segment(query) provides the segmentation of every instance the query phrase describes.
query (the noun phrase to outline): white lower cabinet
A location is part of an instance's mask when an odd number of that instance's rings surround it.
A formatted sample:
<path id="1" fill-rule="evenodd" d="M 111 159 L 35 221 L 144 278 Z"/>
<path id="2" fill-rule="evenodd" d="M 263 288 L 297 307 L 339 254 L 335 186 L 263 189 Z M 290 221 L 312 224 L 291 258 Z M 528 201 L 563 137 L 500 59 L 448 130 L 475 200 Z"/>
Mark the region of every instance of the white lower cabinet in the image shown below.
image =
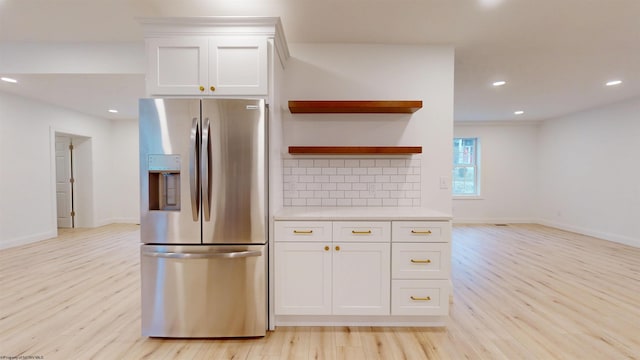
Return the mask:
<path id="1" fill-rule="evenodd" d="M 390 310 L 390 291 L 389 287 L 390 275 L 388 270 L 390 265 L 390 243 L 337 243 L 333 242 L 333 297 L 332 313 L 336 315 L 388 315 Z"/>
<path id="2" fill-rule="evenodd" d="M 446 221 L 419 222 L 391 221 L 276 221 L 275 226 L 274 290 L 276 315 L 321 316 L 379 316 L 376 321 L 404 321 L 408 317 L 422 317 L 447 315 L 449 310 L 450 276 L 450 223 Z"/>
<path id="3" fill-rule="evenodd" d="M 449 222 L 410 221 L 394 221 L 392 233 L 392 279 L 391 290 L 392 298 L 391 315 L 438 316 L 447 315 L 449 311 L 450 275 L 450 242 L 451 226 Z"/>
<path id="4" fill-rule="evenodd" d="M 392 280 L 392 315 L 444 315 L 448 313 L 448 287 L 449 285 L 448 280 Z"/>
<path id="5" fill-rule="evenodd" d="M 392 278 L 397 279 L 448 279 L 450 271 L 450 256 L 449 243 L 394 243 L 392 251 Z"/>
<path id="6" fill-rule="evenodd" d="M 331 289 L 332 285 L 332 255 L 329 243 L 313 242 L 304 243 L 294 242 L 280 242 L 275 245 L 275 305 L 277 314 L 290 315 L 327 315 L 332 313 Z"/>
<path id="7" fill-rule="evenodd" d="M 343 227 L 333 227 L 348 234 L 343 236 L 324 230 L 331 228 L 332 222 L 276 222 L 275 229 L 276 236 L 275 251 L 275 310 L 277 315 L 388 315 L 390 311 L 390 261 L 391 253 L 389 239 L 390 225 L 381 227 L 387 230 L 382 234 L 379 226 L 374 223 L 363 223 L 359 225 L 352 222 L 344 224 L 355 226 L 347 232 Z M 346 240 L 333 242 L 334 236 Z"/>

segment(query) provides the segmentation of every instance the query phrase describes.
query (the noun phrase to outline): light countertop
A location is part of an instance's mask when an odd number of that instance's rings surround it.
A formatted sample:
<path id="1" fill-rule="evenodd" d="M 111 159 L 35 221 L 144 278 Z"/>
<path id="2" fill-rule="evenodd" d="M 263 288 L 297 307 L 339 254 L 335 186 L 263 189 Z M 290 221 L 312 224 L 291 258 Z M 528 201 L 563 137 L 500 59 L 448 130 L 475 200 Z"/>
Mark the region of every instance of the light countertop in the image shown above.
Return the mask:
<path id="1" fill-rule="evenodd" d="M 446 221 L 452 219 L 452 215 L 426 208 L 410 207 L 286 207 L 275 213 L 274 220 L 353 220 L 361 221 L 372 220 L 403 220 L 422 221 L 426 220 L 437 221 Z"/>

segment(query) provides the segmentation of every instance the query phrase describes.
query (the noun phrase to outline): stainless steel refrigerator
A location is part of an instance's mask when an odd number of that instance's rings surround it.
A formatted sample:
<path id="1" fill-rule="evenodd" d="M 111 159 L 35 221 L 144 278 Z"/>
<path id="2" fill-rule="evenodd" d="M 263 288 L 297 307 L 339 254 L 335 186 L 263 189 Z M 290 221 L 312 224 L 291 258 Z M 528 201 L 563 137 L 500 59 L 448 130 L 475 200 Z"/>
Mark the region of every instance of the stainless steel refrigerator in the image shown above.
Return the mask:
<path id="1" fill-rule="evenodd" d="M 267 108 L 263 100 L 245 99 L 139 99 L 141 209 L 141 243 L 142 335 L 153 337 L 248 337 L 265 335 L 267 324 L 267 229 L 268 203 Z"/>

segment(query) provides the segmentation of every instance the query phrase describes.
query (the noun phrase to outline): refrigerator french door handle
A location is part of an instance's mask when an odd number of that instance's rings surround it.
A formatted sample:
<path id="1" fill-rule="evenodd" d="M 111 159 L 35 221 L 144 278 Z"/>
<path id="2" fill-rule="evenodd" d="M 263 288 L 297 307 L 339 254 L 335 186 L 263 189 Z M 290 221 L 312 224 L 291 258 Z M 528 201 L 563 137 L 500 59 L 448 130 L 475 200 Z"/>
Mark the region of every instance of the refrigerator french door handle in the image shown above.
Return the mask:
<path id="1" fill-rule="evenodd" d="M 193 117 L 192 126 L 190 136 L 190 149 L 189 154 L 190 158 L 189 167 L 190 189 L 192 217 L 193 221 L 197 222 L 199 219 L 199 210 L 200 206 L 199 197 L 199 190 L 200 186 L 199 181 L 199 156 L 198 152 L 199 146 L 199 122 L 197 117 Z"/>
<path id="2" fill-rule="evenodd" d="M 262 255 L 262 252 L 258 250 L 251 250 L 247 251 L 230 252 L 212 253 L 193 253 L 159 252 L 154 252 L 144 253 L 141 255 L 145 256 L 161 258 L 180 259 L 197 259 L 220 258 L 225 258 L 232 259 L 236 258 L 257 257 Z"/>
<path id="3" fill-rule="evenodd" d="M 211 204 L 210 173 L 211 151 L 210 128 L 210 122 L 208 117 L 203 120 L 202 133 L 201 156 L 203 157 L 201 162 L 202 186 L 203 216 L 205 221 L 210 221 L 211 209 Z"/>

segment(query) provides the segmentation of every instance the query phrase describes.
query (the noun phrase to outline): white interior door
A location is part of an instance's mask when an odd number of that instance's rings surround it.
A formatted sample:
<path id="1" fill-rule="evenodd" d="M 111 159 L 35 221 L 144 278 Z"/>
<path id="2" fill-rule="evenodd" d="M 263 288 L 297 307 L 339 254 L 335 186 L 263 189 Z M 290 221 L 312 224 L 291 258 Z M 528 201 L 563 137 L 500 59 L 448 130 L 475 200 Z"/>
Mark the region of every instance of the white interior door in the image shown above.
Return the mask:
<path id="1" fill-rule="evenodd" d="M 72 195 L 72 182 L 71 149 L 70 151 L 71 138 L 64 136 L 56 136 L 55 140 L 56 162 L 56 184 L 57 224 L 58 228 L 73 228 L 73 219 L 72 214 L 73 210 Z"/>

